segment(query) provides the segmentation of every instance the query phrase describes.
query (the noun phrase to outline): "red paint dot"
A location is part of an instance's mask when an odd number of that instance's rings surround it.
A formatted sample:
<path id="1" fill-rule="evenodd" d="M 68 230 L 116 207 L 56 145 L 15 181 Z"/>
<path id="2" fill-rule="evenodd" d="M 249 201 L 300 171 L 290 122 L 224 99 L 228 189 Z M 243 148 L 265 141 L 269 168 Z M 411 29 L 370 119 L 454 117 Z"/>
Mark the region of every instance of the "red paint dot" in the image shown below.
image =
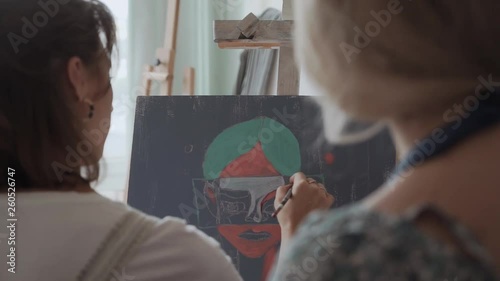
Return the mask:
<path id="1" fill-rule="evenodd" d="M 332 166 L 335 161 L 335 157 L 333 153 L 328 153 L 324 155 L 324 159 L 326 163 L 327 164 Z"/>

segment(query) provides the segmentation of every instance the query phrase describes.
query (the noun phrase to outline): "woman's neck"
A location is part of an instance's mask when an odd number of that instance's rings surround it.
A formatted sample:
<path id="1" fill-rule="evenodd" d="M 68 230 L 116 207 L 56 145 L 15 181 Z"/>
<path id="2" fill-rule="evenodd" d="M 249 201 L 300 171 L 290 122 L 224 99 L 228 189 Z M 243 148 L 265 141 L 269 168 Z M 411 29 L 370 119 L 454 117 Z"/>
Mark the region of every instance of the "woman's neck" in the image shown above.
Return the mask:
<path id="1" fill-rule="evenodd" d="M 447 152 L 420 165 L 413 168 L 410 172 L 396 180 L 389 183 L 374 196 L 365 202 L 370 207 L 386 213 L 400 214 L 415 205 L 432 204 L 445 211 L 472 231 L 493 257 L 496 264 L 500 265 L 500 244 L 497 239 L 500 234 L 500 225 L 492 223 L 500 220 L 500 206 L 498 202 L 500 177 L 498 170 L 500 166 L 500 124 L 467 136 L 465 140 L 457 144 Z M 391 130 L 401 157 L 405 157 L 408 152 L 422 139 L 428 140 L 433 131 L 440 128 L 440 120 L 435 118 L 433 122 L 404 122 L 391 124 Z"/>
<path id="2" fill-rule="evenodd" d="M 425 140 L 430 138 L 433 142 L 433 133 L 436 139 L 440 137 L 436 135 L 445 123 L 442 117 L 435 114 L 429 114 L 428 116 L 421 118 L 402 118 L 390 121 L 389 125 L 392 136 L 395 143 L 398 156 L 401 159 L 410 152 L 416 145 Z"/>
<path id="3" fill-rule="evenodd" d="M 472 132 L 450 148 L 447 152 L 411 167 L 411 171 L 404 173 L 406 184 L 396 184 L 399 185 L 408 186 L 411 181 L 419 185 L 429 179 L 433 180 L 432 186 L 452 186 L 456 190 L 460 187 L 466 189 L 474 186 L 476 191 L 483 187 L 491 193 L 495 192 L 499 179 L 497 170 L 500 165 L 500 123 L 483 130 Z M 419 151 L 427 156 L 432 155 L 438 145 L 444 143 L 454 131 L 445 132 L 442 128 L 447 125 L 441 116 L 430 116 L 426 119 L 395 121 L 390 124 L 391 131 L 400 159 L 407 157 L 410 151 L 417 147 Z M 463 134 L 461 127 L 457 127 L 455 131 Z"/>
<path id="4" fill-rule="evenodd" d="M 444 169 L 448 171 L 451 167 L 458 177 L 465 174 L 460 174 L 461 171 L 467 174 L 478 167 L 483 170 L 493 170 L 493 167 L 500 167 L 500 123 L 483 130 L 472 132 L 454 146 L 446 153 L 439 157 L 433 158 L 418 167 L 414 167 L 415 172 L 422 170 L 427 170 L 427 167 L 431 166 L 435 169 Z M 446 126 L 457 125 L 459 122 L 451 124 L 446 122 L 442 115 L 429 115 L 428 117 L 419 119 L 401 119 L 390 122 L 390 130 L 395 143 L 399 159 L 405 158 L 411 150 L 417 147 L 425 154 L 431 155 L 436 146 L 445 142 L 452 134 L 442 129 Z M 461 132 L 462 127 L 456 126 L 452 132 Z M 442 167 L 435 165 L 441 163 Z M 428 162 L 433 162 L 430 166 Z M 465 159 L 469 161 L 460 161 Z M 467 119 L 463 118 L 462 122 Z"/>

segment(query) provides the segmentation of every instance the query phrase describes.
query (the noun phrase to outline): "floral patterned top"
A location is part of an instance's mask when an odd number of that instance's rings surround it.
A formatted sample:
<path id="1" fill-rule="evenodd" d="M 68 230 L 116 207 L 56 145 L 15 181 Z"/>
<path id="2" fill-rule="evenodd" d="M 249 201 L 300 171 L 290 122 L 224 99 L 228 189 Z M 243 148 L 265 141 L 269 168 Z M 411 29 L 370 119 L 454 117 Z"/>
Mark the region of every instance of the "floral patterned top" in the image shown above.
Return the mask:
<path id="1" fill-rule="evenodd" d="M 300 281 L 305 280 L 328 281 L 408 281 L 487 281 L 500 280 L 496 274 L 490 258 L 466 229 L 434 208 L 429 206 L 418 208 L 401 217 L 393 217 L 362 209 L 359 205 L 352 207 L 334 210 L 330 212 L 312 215 L 298 232 L 288 251 L 280 259 L 278 266 L 271 279 L 273 281 Z M 431 215 L 443 223 L 462 250 L 457 250 L 423 233 L 415 224 L 416 219 L 426 215 Z"/>

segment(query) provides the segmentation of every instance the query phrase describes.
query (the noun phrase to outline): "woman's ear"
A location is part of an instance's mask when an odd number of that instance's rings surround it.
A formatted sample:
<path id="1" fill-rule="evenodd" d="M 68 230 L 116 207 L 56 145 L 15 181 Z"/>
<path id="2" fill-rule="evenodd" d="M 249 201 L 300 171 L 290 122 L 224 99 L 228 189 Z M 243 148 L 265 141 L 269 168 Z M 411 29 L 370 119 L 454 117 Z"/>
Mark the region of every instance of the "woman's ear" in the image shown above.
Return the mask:
<path id="1" fill-rule="evenodd" d="M 82 60 L 78 57 L 73 57 L 69 59 L 67 66 L 67 71 L 69 79 L 70 84 L 73 88 L 75 97 L 78 101 L 82 101 L 88 97 L 87 89 L 88 85 L 86 68 Z"/>

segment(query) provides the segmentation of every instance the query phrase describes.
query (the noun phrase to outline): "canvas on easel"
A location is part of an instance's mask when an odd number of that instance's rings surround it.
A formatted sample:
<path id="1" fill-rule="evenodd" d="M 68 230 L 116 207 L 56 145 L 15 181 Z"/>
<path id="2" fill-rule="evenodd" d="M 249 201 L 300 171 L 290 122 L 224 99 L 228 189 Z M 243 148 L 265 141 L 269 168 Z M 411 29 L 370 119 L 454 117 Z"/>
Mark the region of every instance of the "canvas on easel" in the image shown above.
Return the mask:
<path id="1" fill-rule="evenodd" d="M 278 252 L 281 240 L 278 222 L 272 216 L 275 190 L 288 182 L 290 176 L 300 171 L 322 183 L 336 199 L 335 208 L 361 200 L 381 185 L 394 167 L 395 152 L 388 133 L 382 133 L 369 141 L 356 145 L 332 147 L 323 139 L 319 107 L 308 97 L 262 96 L 233 96 L 167 97 L 139 97 L 137 106 L 128 202 L 132 206 L 157 217 L 172 216 L 183 218 L 217 240 L 231 258 L 245 281 L 258 281 L 265 280 Z"/>

